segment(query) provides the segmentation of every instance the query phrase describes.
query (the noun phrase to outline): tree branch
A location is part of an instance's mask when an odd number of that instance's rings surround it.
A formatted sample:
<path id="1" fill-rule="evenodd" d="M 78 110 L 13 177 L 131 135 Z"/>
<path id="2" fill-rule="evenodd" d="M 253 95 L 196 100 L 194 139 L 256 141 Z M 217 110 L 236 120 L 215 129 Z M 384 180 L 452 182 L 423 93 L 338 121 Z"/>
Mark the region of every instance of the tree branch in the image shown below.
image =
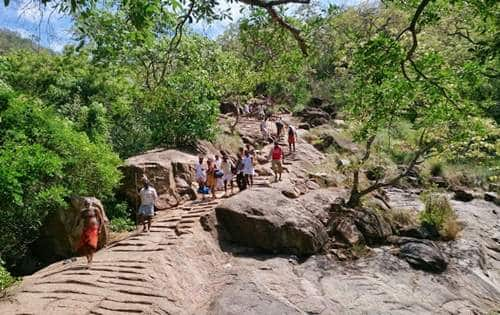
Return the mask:
<path id="1" fill-rule="evenodd" d="M 261 0 L 241 0 L 239 1 L 248 5 L 260 7 L 266 9 L 273 21 L 277 23 L 282 27 L 289 31 L 298 43 L 301 50 L 304 56 L 308 56 L 308 48 L 306 43 L 304 39 L 300 34 L 300 30 L 288 23 L 279 15 L 274 6 L 285 4 L 293 3 L 304 4 L 309 4 L 311 0 L 273 0 L 269 1 Z"/>
<path id="2" fill-rule="evenodd" d="M 392 186 L 398 182 L 401 179 L 409 175 L 415 166 L 421 162 L 417 161 L 430 149 L 430 146 L 424 144 L 425 133 L 426 131 L 424 130 L 421 135 L 419 141 L 419 150 L 415 154 L 412 160 L 408 164 L 404 172 L 402 172 L 398 175 L 388 181 L 381 183 L 377 183 L 359 192 L 359 195 L 362 196 L 377 190 L 384 187 Z"/>
<path id="3" fill-rule="evenodd" d="M 361 159 L 359 164 L 357 168 L 353 171 L 353 182 L 351 192 L 351 196 L 353 196 L 359 194 L 358 188 L 359 186 L 359 175 L 360 167 L 369 159 L 371 152 L 371 147 L 375 139 L 375 135 L 371 135 L 368 139 L 366 143 L 366 147 L 364 155 Z"/>
<path id="4" fill-rule="evenodd" d="M 273 0 L 269 1 L 259 0 L 240 0 L 240 2 L 250 5 L 256 6 L 264 8 L 272 7 L 278 5 L 288 4 L 292 3 L 305 4 L 309 4 L 311 0 Z"/>
<path id="5" fill-rule="evenodd" d="M 420 4 L 418 6 L 411 21 L 409 26 L 402 31 L 397 37 L 396 40 L 400 39 L 404 33 L 409 32 L 411 33 L 412 39 L 412 45 L 407 53 L 406 59 L 409 60 L 412 56 L 416 49 L 418 45 L 417 36 L 416 26 L 419 19 L 425 8 L 430 2 L 432 0 L 422 0 Z"/>
<path id="6" fill-rule="evenodd" d="M 298 43 L 299 46 L 304 56 L 308 56 L 308 49 L 307 44 L 306 44 L 304 39 L 302 38 L 300 34 L 300 30 L 299 30 L 288 23 L 283 19 L 273 7 L 267 7 L 266 9 L 270 15 L 273 21 L 277 23 L 281 26 L 286 29 L 291 33 Z"/>
<path id="7" fill-rule="evenodd" d="M 425 138 L 426 130 L 424 129 L 421 134 L 417 145 L 419 148 L 415 154 L 413 158 L 408 164 L 404 172 L 387 181 L 382 183 L 378 182 L 361 191 L 358 191 L 357 183 L 353 183 L 353 187 L 349 200 L 346 204 L 350 207 L 355 207 L 359 206 L 360 201 L 361 197 L 372 192 L 384 187 L 392 186 L 398 182 L 401 178 L 408 176 L 415 166 L 420 163 L 419 160 L 424 154 L 428 152 L 432 145 L 425 144 Z M 359 175 L 359 169 L 355 171 L 355 180 Z M 366 148 L 369 148 L 368 144 Z"/>

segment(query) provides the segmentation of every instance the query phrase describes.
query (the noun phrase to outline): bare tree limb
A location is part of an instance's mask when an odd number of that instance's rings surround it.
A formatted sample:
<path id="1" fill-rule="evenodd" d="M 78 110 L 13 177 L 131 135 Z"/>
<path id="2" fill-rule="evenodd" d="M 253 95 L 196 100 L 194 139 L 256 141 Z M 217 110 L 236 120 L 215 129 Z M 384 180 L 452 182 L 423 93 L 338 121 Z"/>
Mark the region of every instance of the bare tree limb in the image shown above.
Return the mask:
<path id="1" fill-rule="evenodd" d="M 240 2 L 250 5 L 257 6 L 263 8 L 274 7 L 272 6 L 287 4 L 293 3 L 302 4 L 309 4 L 311 0 L 273 0 L 269 1 L 261 0 L 240 0 Z"/>
<path id="2" fill-rule="evenodd" d="M 402 31 L 397 37 L 396 40 L 400 39 L 404 33 L 409 32 L 411 33 L 412 39 L 412 45 L 408 51 L 407 53 L 406 60 L 411 59 L 412 56 L 416 49 L 418 45 L 417 36 L 417 31 L 416 29 L 417 23 L 424 10 L 431 0 L 422 0 L 420 4 L 418 6 L 411 21 L 409 26 Z"/>
<path id="3" fill-rule="evenodd" d="M 271 17 L 273 21 L 277 23 L 281 26 L 286 29 L 291 33 L 298 43 L 299 46 L 302 52 L 305 56 L 308 56 L 308 49 L 307 45 L 305 41 L 301 36 L 300 34 L 300 30 L 299 30 L 288 23 L 283 19 L 273 7 L 268 7 L 266 8 Z"/>
<path id="4" fill-rule="evenodd" d="M 384 187 L 392 186 L 398 182 L 401 179 L 409 175 L 415 166 L 420 163 L 419 159 L 423 156 L 430 150 L 431 146 L 430 144 L 425 144 L 425 140 L 426 130 L 424 129 L 421 134 L 417 145 L 419 149 L 415 153 L 414 157 L 412 159 L 408 164 L 403 172 L 389 180 L 384 182 L 378 182 L 370 186 L 363 190 L 359 191 L 353 189 L 350 196 L 349 200 L 346 204 L 350 207 L 356 207 L 359 205 L 361 197 L 372 192 Z"/>
<path id="5" fill-rule="evenodd" d="M 351 196 L 354 196 L 359 194 L 359 172 L 362 165 L 369 159 L 371 152 L 371 147 L 375 139 L 375 135 L 371 135 L 368 139 L 366 143 L 366 147 L 365 152 L 363 156 L 360 161 L 359 165 L 357 167 L 353 172 L 353 183 L 351 191 Z"/>
<path id="6" fill-rule="evenodd" d="M 278 13 L 274 7 L 274 6 L 292 3 L 305 4 L 309 4 L 311 0 L 273 0 L 269 1 L 261 0 L 240 0 L 240 2 L 253 6 L 261 7 L 267 10 L 271 17 L 273 21 L 277 23 L 282 27 L 289 31 L 296 40 L 297 41 L 302 52 L 306 56 L 308 56 L 308 48 L 304 39 L 300 34 L 300 30 L 299 30 L 285 21 Z"/>
<path id="7" fill-rule="evenodd" d="M 416 72 L 423 78 L 430 83 L 440 90 L 441 94 L 451 103 L 456 107 L 458 106 L 454 100 L 450 98 L 445 88 L 444 88 L 436 82 L 433 80 L 429 78 L 420 70 L 412 59 L 409 59 L 409 61 L 415 71 Z"/>

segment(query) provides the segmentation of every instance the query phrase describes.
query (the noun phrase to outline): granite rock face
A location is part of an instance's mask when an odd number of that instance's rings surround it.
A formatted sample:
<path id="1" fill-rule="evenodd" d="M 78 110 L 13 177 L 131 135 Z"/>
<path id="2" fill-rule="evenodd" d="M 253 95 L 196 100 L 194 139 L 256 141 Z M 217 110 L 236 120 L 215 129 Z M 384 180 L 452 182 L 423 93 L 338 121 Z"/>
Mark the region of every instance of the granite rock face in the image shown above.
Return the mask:
<path id="1" fill-rule="evenodd" d="M 318 252 L 326 242 L 328 238 L 324 224 L 311 212 L 307 208 L 307 204 L 304 205 L 293 199 L 285 197 L 279 190 L 270 188 L 261 188 L 245 191 L 219 204 L 216 209 L 217 219 L 232 241 L 246 246 L 261 249 L 265 251 L 301 255 L 310 255 Z"/>

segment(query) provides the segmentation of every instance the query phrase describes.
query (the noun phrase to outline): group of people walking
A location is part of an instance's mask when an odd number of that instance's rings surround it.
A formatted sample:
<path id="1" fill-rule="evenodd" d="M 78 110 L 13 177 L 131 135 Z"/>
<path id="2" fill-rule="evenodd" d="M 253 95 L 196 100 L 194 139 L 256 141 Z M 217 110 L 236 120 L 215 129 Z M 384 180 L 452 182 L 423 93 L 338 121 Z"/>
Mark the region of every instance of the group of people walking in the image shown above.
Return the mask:
<path id="1" fill-rule="evenodd" d="M 212 157 L 207 158 L 205 164 L 205 158 L 200 156 L 195 167 L 195 177 L 199 187 L 198 192 L 204 195 L 212 194 L 212 199 L 217 198 L 216 192 L 220 189 L 224 191 L 225 196 L 228 196 L 228 187 L 232 195 L 235 187 L 234 182 L 240 191 L 253 186 L 255 171 L 254 165 L 255 151 L 248 143 L 246 147 L 242 147 L 238 150 L 235 162 L 224 150 Z M 89 266 L 92 262 L 93 256 L 98 247 L 98 242 L 104 222 L 103 211 L 87 200 L 80 214 L 84 225 L 80 240 L 77 246 L 78 252 L 86 256 Z M 264 139 L 273 139 L 274 144 L 269 153 L 271 163 L 275 176 L 275 181 L 281 181 L 285 155 L 279 143 L 286 125 L 288 126 L 288 143 L 290 152 L 295 151 L 295 145 L 297 137 L 294 127 L 290 124 L 285 124 L 280 117 L 275 121 L 276 127 L 276 136 L 271 136 L 268 131 L 267 124 L 267 117 L 263 117 L 260 127 Z M 143 180 L 143 187 L 139 190 L 140 204 L 137 213 L 138 225 L 143 225 L 143 232 L 149 232 L 155 211 L 155 204 L 158 198 L 158 194 L 144 175 Z"/>
<path id="2" fill-rule="evenodd" d="M 255 173 L 254 166 L 254 151 L 248 144 L 246 148 L 241 148 L 237 154 L 237 158 L 235 163 L 225 152 L 221 151 L 221 155 L 215 155 L 214 158 L 209 157 L 204 164 L 205 158 L 201 155 L 195 167 L 195 176 L 199 187 L 198 192 L 204 195 L 212 194 L 212 198 L 217 198 L 216 193 L 219 190 L 224 190 L 225 195 L 228 196 L 228 188 L 230 188 L 231 195 L 234 191 L 234 179 L 236 179 L 236 184 L 240 190 L 244 190 L 249 186 L 253 186 L 253 177 Z"/>
<path id="3" fill-rule="evenodd" d="M 296 148 L 297 134 L 295 128 L 290 124 L 286 124 L 279 116 L 275 122 L 276 128 L 276 137 L 272 136 L 269 132 L 267 123 L 268 121 L 268 117 L 264 117 L 261 121 L 260 126 L 262 137 L 266 140 L 271 139 L 275 142 L 279 142 L 284 134 L 284 129 L 287 125 L 287 140 L 289 147 L 289 152 L 295 152 Z"/>

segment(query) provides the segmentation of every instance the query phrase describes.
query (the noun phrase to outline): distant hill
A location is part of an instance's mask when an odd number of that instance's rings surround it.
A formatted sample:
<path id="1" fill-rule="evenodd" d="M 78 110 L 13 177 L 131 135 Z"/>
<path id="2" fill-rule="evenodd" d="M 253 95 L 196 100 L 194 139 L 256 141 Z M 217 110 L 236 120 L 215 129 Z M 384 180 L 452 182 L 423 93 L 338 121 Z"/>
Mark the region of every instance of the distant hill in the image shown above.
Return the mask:
<path id="1" fill-rule="evenodd" d="M 13 51 L 18 50 L 38 50 L 39 46 L 34 41 L 30 39 L 24 38 L 19 34 L 13 31 L 4 28 L 0 28 L 0 54 L 2 54 Z M 45 47 L 40 49 L 47 50 Z"/>

